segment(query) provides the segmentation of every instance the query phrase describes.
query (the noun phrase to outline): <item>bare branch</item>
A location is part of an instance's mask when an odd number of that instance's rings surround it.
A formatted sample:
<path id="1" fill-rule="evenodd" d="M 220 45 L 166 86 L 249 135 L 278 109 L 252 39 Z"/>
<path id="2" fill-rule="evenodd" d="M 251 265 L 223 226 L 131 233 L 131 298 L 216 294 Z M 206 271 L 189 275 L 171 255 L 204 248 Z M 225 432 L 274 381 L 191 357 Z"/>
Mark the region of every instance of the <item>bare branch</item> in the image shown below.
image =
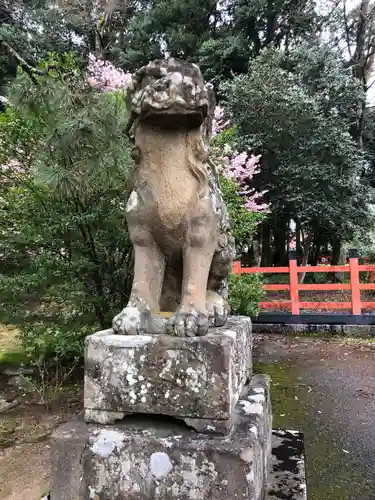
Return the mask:
<path id="1" fill-rule="evenodd" d="M 343 0 L 343 13 L 345 26 L 344 27 L 347 45 L 348 50 L 350 58 L 351 60 L 352 58 L 352 53 L 350 43 L 350 31 L 347 14 L 346 5 L 346 0 Z"/>
<path id="2" fill-rule="evenodd" d="M 370 83 L 372 84 L 367 85 L 366 90 L 367 91 L 373 87 L 375 83 L 375 77 L 374 80 Z"/>

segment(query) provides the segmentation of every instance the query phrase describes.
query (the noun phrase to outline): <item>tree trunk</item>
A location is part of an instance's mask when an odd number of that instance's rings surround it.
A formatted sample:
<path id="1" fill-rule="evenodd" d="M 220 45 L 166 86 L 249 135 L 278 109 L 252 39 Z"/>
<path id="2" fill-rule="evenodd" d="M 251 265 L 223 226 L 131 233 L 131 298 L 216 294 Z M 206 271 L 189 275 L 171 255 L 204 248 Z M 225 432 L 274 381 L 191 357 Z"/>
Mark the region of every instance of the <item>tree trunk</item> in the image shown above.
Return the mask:
<path id="1" fill-rule="evenodd" d="M 316 232 L 314 238 L 314 249 L 313 254 L 311 260 L 311 264 L 315 266 L 318 262 L 321 254 L 322 242 L 322 237 L 318 230 L 317 234 Z"/>
<path id="2" fill-rule="evenodd" d="M 296 248 L 297 256 L 301 256 L 303 252 L 302 251 L 301 232 L 301 226 L 297 219 L 296 224 Z"/>
<path id="3" fill-rule="evenodd" d="M 342 248 L 342 243 L 341 239 L 336 239 L 332 244 L 332 255 L 331 264 L 334 265 L 340 265 L 340 259 L 341 261 L 343 257 Z M 344 276 L 342 273 L 338 273 L 332 272 L 333 273 L 329 273 L 328 278 L 333 282 L 338 282 L 336 281 L 342 282 Z M 346 251 L 345 254 L 346 256 Z"/>
<path id="4" fill-rule="evenodd" d="M 332 257 L 331 261 L 332 265 L 338 265 L 339 260 L 340 256 L 341 248 L 341 241 L 339 238 L 332 243 Z"/>
<path id="5" fill-rule="evenodd" d="M 309 257 L 314 234 L 313 232 L 310 232 L 304 240 L 303 245 L 303 250 L 302 257 L 301 266 L 307 266 Z M 303 283 L 306 275 L 305 271 L 304 273 L 299 273 L 299 283 Z"/>
<path id="6" fill-rule="evenodd" d="M 347 253 L 345 244 L 342 244 L 340 250 L 338 262 L 338 265 L 345 265 L 346 263 L 346 259 Z M 348 273 L 335 273 L 335 280 L 340 282 L 342 283 L 349 276 Z"/>
<path id="7" fill-rule="evenodd" d="M 370 11 L 370 0 L 362 0 L 360 4 L 356 9 L 358 13 L 358 17 L 356 25 L 356 44 L 354 52 L 350 62 L 351 63 L 354 77 L 359 80 L 363 88 L 365 94 L 367 91 L 367 83 L 368 77 L 371 72 L 373 64 L 373 42 L 371 39 L 366 44 L 366 37 L 372 37 L 372 34 L 368 32 L 371 27 L 372 19 L 373 15 Z M 357 103 L 357 117 L 356 122 L 352 128 L 351 133 L 353 138 L 356 142 L 358 149 L 363 149 L 363 134 L 364 118 L 366 103 L 365 97 Z M 350 53 L 349 43 L 350 39 L 350 29 L 347 19 L 345 28 L 347 33 L 348 45 L 348 49 Z"/>
<path id="8" fill-rule="evenodd" d="M 270 226 L 267 224 L 263 224 L 262 233 L 261 231 L 262 245 L 262 251 L 261 266 L 271 266 L 272 264 L 272 248 L 270 244 Z"/>
<path id="9" fill-rule="evenodd" d="M 258 239 L 254 239 L 253 244 L 253 257 L 255 266 L 258 267 L 261 265 L 262 253 L 262 239 L 260 236 L 258 241 Z"/>
<path id="10" fill-rule="evenodd" d="M 268 0 L 267 5 L 266 20 L 267 18 L 266 25 L 266 45 L 268 45 L 274 40 L 276 27 L 277 27 L 277 15 L 275 7 L 274 2 L 273 0 Z"/>
<path id="11" fill-rule="evenodd" d="M 274 230 L 274 239 L 275 243 L 274 244 L 275 248 L 274 263 L 277 267 L 277 265 L 286 265 L 288 260 L 287 256 L 287 252 L 286 248 L 288 239 L 288 231 L 287 222 L 281 220 L 279 226 L 278 230 Z"/>

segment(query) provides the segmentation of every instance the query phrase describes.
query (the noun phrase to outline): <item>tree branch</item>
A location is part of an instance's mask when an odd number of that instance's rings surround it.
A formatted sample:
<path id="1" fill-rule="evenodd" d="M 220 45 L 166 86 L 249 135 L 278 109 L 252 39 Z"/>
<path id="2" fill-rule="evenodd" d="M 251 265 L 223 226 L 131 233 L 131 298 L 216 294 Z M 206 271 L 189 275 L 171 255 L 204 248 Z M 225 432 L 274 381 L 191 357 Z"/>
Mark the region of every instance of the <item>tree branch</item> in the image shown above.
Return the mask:
<path id="1" fill-rule="evenodd" d="M 39 76 L 46 75 L 52 69 L 57 67 L 54 65 L 47 66 L 45 69 L 41 70 L 32 66 L 12 47 L 9 43 L 2 39 L 0 39 L 0 44 L 2 44 L 12 56 L 16 58 L 20 65 L 29 76 L 37 86 L 38 82 L 35 75 L 41 75 Z"/>

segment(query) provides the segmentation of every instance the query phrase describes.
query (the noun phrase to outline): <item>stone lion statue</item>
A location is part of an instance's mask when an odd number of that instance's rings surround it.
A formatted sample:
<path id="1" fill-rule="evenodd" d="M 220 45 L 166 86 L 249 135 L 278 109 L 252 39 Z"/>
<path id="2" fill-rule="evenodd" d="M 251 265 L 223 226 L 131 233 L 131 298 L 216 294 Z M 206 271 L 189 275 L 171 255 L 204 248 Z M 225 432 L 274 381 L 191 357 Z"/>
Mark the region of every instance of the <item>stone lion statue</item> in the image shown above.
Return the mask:
<path id="1" fill-rule="evenodd" d="M 128 305 L 113 319 L 113 330 L 120 334 L 165 333 L 181 336 L 201 336 L 207 334 L 209 326 L 224 326 L 229 311 L 227 300 L 227 281 L 234 255 L 234 240 L 230 233 L 228 214 L 223 200 L 214 166 L 208 161 L 209 145 L 215 101 L 212 87 L 205 84 L 198 65 L 170 58 L 151 62 L 137 71 L 133 78 L 133 90 L 130 95 L 129 103 L 137 153 L 134 186 L 126 205 L 126 217 L 135 254 L 134 280 Z"/>

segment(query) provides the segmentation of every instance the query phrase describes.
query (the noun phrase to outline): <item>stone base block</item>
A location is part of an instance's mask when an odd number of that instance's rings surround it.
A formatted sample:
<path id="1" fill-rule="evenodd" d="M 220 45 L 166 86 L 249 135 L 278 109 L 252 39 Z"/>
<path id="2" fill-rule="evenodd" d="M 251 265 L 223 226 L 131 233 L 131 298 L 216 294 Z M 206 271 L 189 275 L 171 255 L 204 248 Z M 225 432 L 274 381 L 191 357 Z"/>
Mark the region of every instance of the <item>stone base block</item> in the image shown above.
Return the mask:
<path id="1" fill-rule="evenodd" d="M 301 323 L 297 324 L 277 323 L 271 323 L 267 324 L 263 323 L 254 324 L 253 325 L 253 333 L 266 334 L 298 335 L 304 335 L 302 334 L 312 335 L 317 333 L 321 336 L 323 334 L 330 336 L 334 335 L 364 338 L 375 337 L 375 325 L 335 324 L 323 324 Z"/>
<path id="2" fill-rule="evenodd" d="M 82 419 L 65 425 L 54 433 L 52 451 L 52 484 L 51 499 L 56 500 L 152 500 L 263 500 L 265 495 L 271 445 L 271 411 L 269 397 L 269 381 L 267 377 L 256 375 L 243 393 L 235 409 L 236 426 L 232 434 L 227 437 L 201 434 L 171 419 L 152 417 L 144 419 L 137 415 L 126 417 L 123 422 L 113 425 L 95 425 L 85 423 Z"/>
<path id="3" fill-rule="evenodd" d="M 266 500 L 276 500 L 280 499 L 291 500 L 307 500 L 307 490 L 305 472 L 304 439 L 302 432 L 287 430 L 273 429 L 271 463 Z"/>
<path id="4" fill-rule="evenodd" d="M 84 404 L 86 421 L 96 423 L 112 423 L 128 414 L 137 413 L 167 415 L 183 419 L 202 432 L 213 425 L 226 431 L 231 428 L 231 415 L 245 384 L 251 376 L 252 345 L 251 322 L 249 318 L 241 317 L 230 317 L 224 327 L 212 328 L 207 336 L 184 338 L 162 335 L 127 336 L 114 334 L 112 330 L 101 331 L 86 338 L 85 367 L 85 395 Z"/>

